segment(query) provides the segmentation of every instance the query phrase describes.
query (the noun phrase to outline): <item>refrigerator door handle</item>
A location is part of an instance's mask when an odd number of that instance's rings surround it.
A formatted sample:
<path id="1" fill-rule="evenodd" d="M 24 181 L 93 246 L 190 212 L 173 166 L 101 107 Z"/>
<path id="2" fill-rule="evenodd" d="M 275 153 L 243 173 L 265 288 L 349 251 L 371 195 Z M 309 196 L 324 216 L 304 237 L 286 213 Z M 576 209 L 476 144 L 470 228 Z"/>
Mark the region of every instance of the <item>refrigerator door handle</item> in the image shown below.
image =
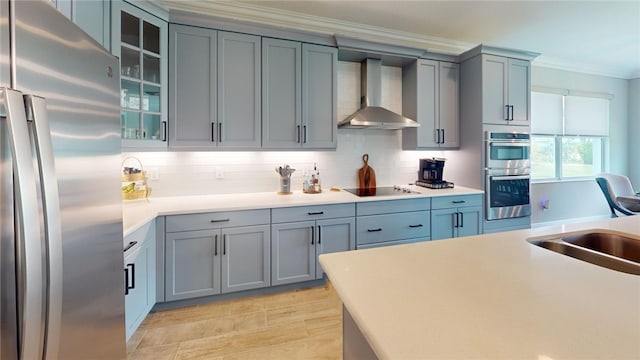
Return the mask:
<path id="1" fill-rule="evenodd" d="M 17 240 L 22 243 L 18 245 L 23 249 L 22 266 L 17 267 L 18 277 L 22 282 L 21 289 L 22 295 L 19 307 L 22 311 L 20 315 L 21 329 L 20 359 L 35 359 L 42 358 L 43 342 L 43 299 L 44 289 L 43 285 L 42 242 L 40 235 L 40 225 L 35 173 L 33 163 L 23 95 L 18 91 L 6 88 L 0 88 L 0 100 L 5 106 L 9 141 L 13 157 L 13 167 L 15 182 L 15 204 L 16 218 L 20 220 L 16 225 L 21 236 Z"/>
<path id="2" fill-rule="evenodd" d="M 61 330 L 62 296 L 62 244 L 60 204 L 58 186 L 52 141 L 46 102 L 44 98 L 32 95 L 24 96 L 26 107 L 32 116 L 35 130 L 34 135 L 36 146 L 37 159 L 40 171 L 40 179 L 43 207 L 48 270 L 44 272 L 48 275 L 46 281 L 48 289 L 47 317 L 45 354 L 45 358 L 56 358 L 58 353 L 59 337 Z"/>

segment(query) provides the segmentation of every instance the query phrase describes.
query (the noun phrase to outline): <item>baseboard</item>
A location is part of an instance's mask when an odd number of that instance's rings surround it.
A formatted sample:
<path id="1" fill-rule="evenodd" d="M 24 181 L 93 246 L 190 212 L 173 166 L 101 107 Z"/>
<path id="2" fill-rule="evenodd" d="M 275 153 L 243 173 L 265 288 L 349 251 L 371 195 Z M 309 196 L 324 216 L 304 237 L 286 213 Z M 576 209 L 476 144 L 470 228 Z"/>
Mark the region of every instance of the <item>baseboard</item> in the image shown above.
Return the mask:
<path id="1" fill-rule="evenodd" d="M 557 225 L 577 223 L 601 220 L 608 219 L 611 217 L 608 215 L 599 215 L 595 216 L 576 218 L 564 219 L 552 221 L 533 223 L 531 224 L 531 228 L 536 228 L 548 226 L 553 226 Z"/>

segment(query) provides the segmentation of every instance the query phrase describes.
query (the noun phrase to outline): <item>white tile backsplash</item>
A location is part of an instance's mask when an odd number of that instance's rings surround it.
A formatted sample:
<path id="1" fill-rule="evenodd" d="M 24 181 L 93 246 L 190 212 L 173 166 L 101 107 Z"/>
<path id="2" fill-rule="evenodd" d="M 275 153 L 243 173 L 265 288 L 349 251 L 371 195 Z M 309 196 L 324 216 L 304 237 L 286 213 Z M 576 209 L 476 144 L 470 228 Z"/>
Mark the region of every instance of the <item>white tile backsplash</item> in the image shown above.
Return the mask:
<path id="1" fill-rule="evenodd" d="M 425 157 L 442 156 L 442 152 L 401 151 L 401 131 L 346 129 L 339 129 L 337 151 L 312 151 L 200 152 L 152 152 L 124 153 L 123 157 L 134 156 L 141 160 L 145 168 L 157 168 L 159 178 L 148 183 L 153 188 L 152 196 L 174 196 L 278 191 L 279 177 L 274 168 L 287 164 L 296 169 L 292 177 L 292 190 L 300 190 L 304 179 L 304 169 L 311 171 L 316 162 L 324 189 L 334 186 L 347 188 L 357 186 L 357 171 L 362 165 L 361 157 L 365 153 L 369 153 L 369 163 L 375 170 L 378 185 L 406 184 L 417 179 L 418 159 Z M 358 109 L 360 105 L 360 63 L 338 62 L 338 120 L 343 119 Z M 382 105 L 401 114 L 402 108 L 402 68 L 384 66 L 382 70 Z M 223 167 L 224 179 L 215 179 L 216 167 Z"/>

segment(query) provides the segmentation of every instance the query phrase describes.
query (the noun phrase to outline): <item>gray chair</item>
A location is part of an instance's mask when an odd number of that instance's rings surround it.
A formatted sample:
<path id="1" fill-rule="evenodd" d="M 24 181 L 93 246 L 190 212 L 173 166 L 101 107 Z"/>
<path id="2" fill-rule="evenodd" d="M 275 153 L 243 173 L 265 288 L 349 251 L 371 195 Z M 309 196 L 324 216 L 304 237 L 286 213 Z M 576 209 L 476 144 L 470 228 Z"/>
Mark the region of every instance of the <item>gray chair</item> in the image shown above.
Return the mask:
<path id="1" fill-rule="evenodd" d="M 640 212 L 640 197 L 634 190 L 628 177 L 609 173 L 603 173 L 596 176 L 596 181 L 603 193 L 611 211 L 611 217 L 617 217 L 619 213 L 625 215 L 636 215 L 636 213 Z"/>

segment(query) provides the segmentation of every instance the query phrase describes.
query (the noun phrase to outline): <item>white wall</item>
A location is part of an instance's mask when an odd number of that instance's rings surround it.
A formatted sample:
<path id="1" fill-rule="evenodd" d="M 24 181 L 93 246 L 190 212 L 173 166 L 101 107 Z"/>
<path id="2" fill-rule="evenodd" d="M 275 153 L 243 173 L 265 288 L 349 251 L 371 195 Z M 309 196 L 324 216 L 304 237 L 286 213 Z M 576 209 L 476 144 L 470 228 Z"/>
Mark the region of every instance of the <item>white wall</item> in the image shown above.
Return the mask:
<path id="1" fill-rule="evenodd" d="M 222 151 L 198 152 L 153 152 L 127 153 L 122 156 L 135 156 L 141 160 L 146 169 L 158 169 L 160 179 L 149 183 L 153 189 L 152 196 L 168 196 L 278 191 L 279 176 L 275 172 L 275 167 L 288 164 L 297 169 L 292 178 L 292 189 L 301 190 L 305 168 L 311 170 L 316 161 L 324 188 L 335 186 L 348 188 L 357 186 L 357 171 L 362 165 L 361 157 L 365 153 L 369 153 L 369 163 L 376 171 L 378 185 L 406 184 L 417 179 L 418 158 L 438 156 L 440 152 L 401 151 L 401 131 L 338 129 L 338 146 L 336 151 L 292 151 L 226 152 Z M 360 107 L 360 63 L 339 62 L 338 71 L 338 120 L 343 119 Z M 402 112 L 402 69 L 393 67 L 382 67 L 382 104 L 397 112 Z M 224 169 L 224 179 L 215 179 L 216 166 Z M 136 164 L 127 159 L 127 164 Z"/>
<path id="2" fill-rule="evenodd" d="M 635 161 L 629 146 L 631 139 L 629 121 L 629 82 L 627 80 L 532 66 L 532 85 L 587 92 L 606 93 L 614 96 L 611 102 L 610 135 L 610 161 L 609 171 L 622 174 L 628 174 L 630 161 Z M 560 221 L 573 218 L 607 216 L 609 210 L 602 194 L 593 179 L 586 181 L 569 181 L 533 184 L 531 197 L 532 209 L 532 223 L 538 223 Z M 544 210 L 540 204 L 544 200 L 550 200 L 550 209 Z"/>
<path id="3" fill-rule="evenodd" d="M 640 191 L 640 77 L 629 81 L 629 112 L 628 116 L 629 120 L 629 140 L 629 176 L 636 191 Z"/>

